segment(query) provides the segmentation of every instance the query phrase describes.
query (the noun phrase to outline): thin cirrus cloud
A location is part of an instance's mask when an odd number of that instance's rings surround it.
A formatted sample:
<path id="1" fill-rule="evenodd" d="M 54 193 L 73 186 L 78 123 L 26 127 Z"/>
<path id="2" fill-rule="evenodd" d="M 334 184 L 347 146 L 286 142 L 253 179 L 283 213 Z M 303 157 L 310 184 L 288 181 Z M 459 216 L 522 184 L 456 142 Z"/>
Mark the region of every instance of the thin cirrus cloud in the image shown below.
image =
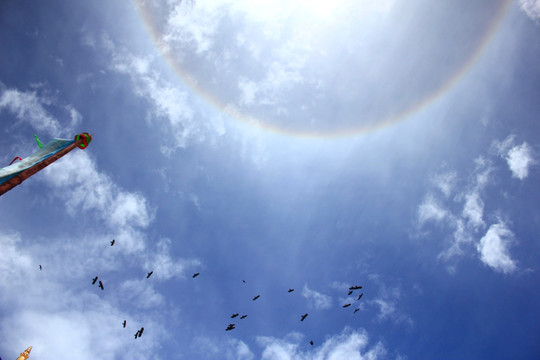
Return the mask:
<path id="1" fill-rule="evenodd" d="M 476 166 L 472 174 L 467 177 L 468 181 L 458 178 L 454 172 L 443 173 L 432 178 L 432 185 L 440 192 L 428 191 L 418 208 L 417 213 L 418 223 L 421 229 L 426 228 L 427 224 L 432 223 L 439 228 L 448 231 L 451 244 L 439 254 L 437 258 L 447 261 L 476 251 L 481 261 L 495 271 L 505 273 L 511 273 L 517 270 L 516 261 L 512 259 L 509 250 L 511 244 L 515 242 L 514 236 L 507 223 L 498 216 L 499 208 L 489 212 L 488 218 L 496 218 L 498 222 L 489 224 L 486 232 L 485 203 L 483 199 L 486 195 L 487 187 L 496 183 L 494 176 L 495 165 L 490 159 L 482 156 L 475 160 Z M 520 145 L 515 145 L 515 136 L 511 135 L 502 141 L 494 141 L 491 153 L 505 159 L 513 177 L 523 180 L 527 177 L 529 167 L 535 162 L 529 146 L 525 142 Z M 462 211 L 455 210 L 456 203 L 462 206 Z M 450 266 L 451 273 L 455 271 L 455 266 Z"/>

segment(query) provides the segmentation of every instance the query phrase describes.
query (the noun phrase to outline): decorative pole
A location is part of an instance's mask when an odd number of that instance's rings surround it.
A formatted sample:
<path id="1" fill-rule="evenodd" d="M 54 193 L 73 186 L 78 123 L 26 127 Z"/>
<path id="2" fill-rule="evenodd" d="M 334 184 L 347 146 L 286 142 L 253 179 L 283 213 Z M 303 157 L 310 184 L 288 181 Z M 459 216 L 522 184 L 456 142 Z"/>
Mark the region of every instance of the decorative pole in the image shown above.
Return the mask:
<path id="1" fill-rule="evenodd" d="M 20 355 L 16 360 L 27 360 L 31 351 L 32 347 L 33 346 L 30 346 L 22 353 Z"/>
<path id="2" fill-rule="evenodd" d="M 0 196 L 33 175 L 68 153 L 76 147 L 83 149 L 85 149 L 91 141 L 92 139 L 91 135 L 87 133 L 83 133 L 75 136 L 75 139 L 73 143 L 45 159 L 24 170 L 6 181 L 0 184 Z"/>

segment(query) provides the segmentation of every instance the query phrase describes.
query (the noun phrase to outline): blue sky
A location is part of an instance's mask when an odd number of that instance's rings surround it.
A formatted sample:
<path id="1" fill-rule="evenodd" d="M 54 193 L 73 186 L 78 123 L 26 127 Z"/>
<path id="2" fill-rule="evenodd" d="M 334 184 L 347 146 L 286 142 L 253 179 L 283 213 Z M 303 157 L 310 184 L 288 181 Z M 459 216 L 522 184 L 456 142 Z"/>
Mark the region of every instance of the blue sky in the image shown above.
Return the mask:
<path id="1" fill-rule="evenodd" d="M 539 357 L 540 312 L 538 214 L 540 107 L 540 4 L 537 0 L 457 1 L 256 1 L 232 0 L 136 2 L 4 1 L 0 6 L 0 162 L 6 167 L 15 156 L 25 157 L 37 150 L 34 133 L 44 142 L 89 131 L 94 139 L 86 150 L 77 149 L 0 198 L 0 358 L 11 359 L 32 344 L 31 358 L 48 359 L 372 359 L 533 359 Z M 96 275 L 103 281 L 104 291 L 91 283 Z M 364 286 L 349 296 L 349 286 Z M 144 334 L 136 340 L 133 335 L 143 326 Z M 227 324 L 236 323 L 236 329 L 225 332 Z M 248 317 L 230 319 L 235 312 Z"/>

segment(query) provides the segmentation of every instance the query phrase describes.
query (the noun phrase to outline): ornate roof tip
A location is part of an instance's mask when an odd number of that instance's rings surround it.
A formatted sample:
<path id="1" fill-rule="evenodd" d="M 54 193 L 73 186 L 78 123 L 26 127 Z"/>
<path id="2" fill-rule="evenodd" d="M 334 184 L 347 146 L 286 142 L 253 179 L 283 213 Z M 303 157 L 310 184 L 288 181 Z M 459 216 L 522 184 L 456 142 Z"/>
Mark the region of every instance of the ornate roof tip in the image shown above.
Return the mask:
<path id="1" fill-rule="evenodd" d="M 24 360 L 28 359 L 30 353 L 32 348 L 32 346 L 30 346 L 22 353 L 20 355 L 16 360 Z"/>

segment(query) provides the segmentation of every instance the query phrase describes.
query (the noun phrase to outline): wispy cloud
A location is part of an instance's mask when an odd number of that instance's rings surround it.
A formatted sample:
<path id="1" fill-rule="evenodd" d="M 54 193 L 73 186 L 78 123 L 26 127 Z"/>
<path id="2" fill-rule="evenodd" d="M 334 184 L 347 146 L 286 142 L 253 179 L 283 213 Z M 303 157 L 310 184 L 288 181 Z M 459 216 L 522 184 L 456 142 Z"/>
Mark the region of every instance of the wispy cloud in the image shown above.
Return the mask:
<path id="1" fill-rule="evenodd" d="M 112 182 L 109 176 L 98 171 L 95 162 L 86 151 L 74 151 L 67 157 L 62 158 L 43 170 L 46 182 L 57 190 L 56 195 L 65 201 L 68 211 L 72 216 L 82 211 L 92 211 L 109 226 L 113 233 L 131 235 L 141 228 L 148 227 L 154 216 L 146 199 L 140 194 L 125 191 Z M 134 237 L 122 236 L 123 244 L 130 244 L 126 249 L 136 251 L 145 248 L 141 236 Z"/>
<path id="2" fill-rule="evenodd" d="M 481 260 L 487 265 L 493 268 L 494 270 L 505 273 L 510 273 L 516 270 L 515 262 L 511 259 L 508 252 L 508 248 L 514 237 L 512 232 L 507 228 L 506 224 L 499 222 L 499 223 L 491 225 L 486 234 L 481 238 L 477 248 L 480 254 Z"/>
<path id="3" fill-rule="evenodd" d="M 309 306 L 317 310 L 326 309 L 330 308 L 332 304 L 332 298 L 329 296 L 310 289 L 305 284 L 302 292 L 302 296 L 308 300 Z"/>
<path id="4" fill-rule="evenodd" d="M 201 265 L 200 261 L 195 259 L 173 259 L 170 254 L 170 248 L 171 240 L 166 238 L 160 239 L 156 245 L 156 251 L 150 254 L 146 262 L 145 267 L 148 271 L 154 271 L 153 276 L 158 279 L 167 280 L 174 277 L 183 278 L 186 270 Z"/>
<path id="5" fill-rule="evenodd" d="M 371 273 L 370 279 L 379 285 L 379 290 L 376 296 L 371 299 L 366 299 L 367 304 L 372 305 L 378 308 L 377 317 L 379 321 L 390 320 L 396 324 L 405 324 L 409 326 L 413 326 L 414 322 L 412 318 L 398 309 L 398 305 L 402 292 L 399 286 L 388 286 L 382 282 L 380 276 Z"/>
<path id="6" fill-rule="evenodd" d="M 384 358 L 387 352 L 383 344 L 379 342 L 367 349 L 369 340 L 366 330 L 353 330 L 349 328 L 345 328 L 341 334 L 335 335 L 329 338 L 322 344 L 309 351 L 303 351 L 304 346 L 300 346 L 299 341 L 306 341 L 303 336 L 290 336 L 285 339 L 279 339 L 271 337 L 258 337 L 257 341 L 263 349 L 261 359 L 266 360 L 325 360 L 340 359 L 361 360 L 366 359 L 375 360 Z"/>
<path id="7" fill-rule="evenodd" d="M 465 203 L 462 214 L 463 217 L 468 220 L 468 223 L 474 228 L 478 228 L 484 226 L 483 215 L 484 204 L 482 200 L 478 191 L 474 191 L 465 195 Z"/>
<path id="8" fill-rule="evenodd" d="M 447 172 L 445 173 L 438 174 L 433 177 L 432 181 L 435 185 L 444 195 L 447 199 L 451 195 L 456 185 L 457 177 L 456 172 Z"/>
<path id="9" fill-rule="evenodd" d="M 108 51 L 112 59 L 111 64 L 111 70 L 127 75 L 132 81 L 135 94 L 145 99 L 150 105 L 147 120 L 151 123 L 157 123 L 162 125 L 161 130 L 164 134 L 165 144 L 161 145 L 162 154 L 169 156 L 178 148 L 184 148 L 193 143 L 199 143 L 212 138 L 222 136 L 226 131 L 222 118 L 218 116 L 208 116 L 203 108 L 192 107 L 193 97 L 185 88 L 164 79 L 154 65 L 154 61 L 157 55 L 151 56 L 137 56 L 118 46 L 105 35 L 100 41 L 101 46 Z"/>
<path id="10" fill-rule="evenodd" d="M 509 243 L 513 236 L 506 224 L 500 221 L 490 225 L 486 233 L 485 199 L 486 187 L 497 182 L 493 178 L 495 171 L 493 161 L 481 155 L 475 161 L 475 167 L 471 174 L 464 179 L 457 176 L 455 172 L 445 173 L 432 177 L 433 186 L 442 192 L 443 197 L 431 190 L 426 194 L 423 201 L 418 207 L 418 223 L 422 229 L 428 222 L 433 222 L 438 226 L 451 232 L 451 245 L 438 254 L 438 258 L 446 261 L 476 251 L 480 254 L 480 260 L 495 270 L 507 273 L 513 272 L 517 267 L 515 261 L 511 259 L 507 249 Z M 512 172 L 512 176 L 524 180 L 527 176 L 529 167 L 535 161 L 532 157 L 530 147 L 525 143 L 515 146 L 515 136 L 511 135 L 501 142 L 495 141 L 491 147 L 491 154 L 504 158 Z M 463 206 L 461 212 L 455 209 L 455 202 Z M 449 272 L 455 273 L 455 266 L 449 266 Z M 498 218 L 498 216 L 488 214 L 487 218 Z M 497 209 L 494 214 L 498 213 L 501 209 Z M 387 305 L 381 303 L 382 308 Z"/>
<path id="11" fill-rule="evenodd" d="M 45 109 L 44 104 L 50 104 L 50 99 L 45 97 L 40 97 L 35 91 L 29 92 L 20 91 L 16 89 L 8 89 L 0 81 L 0 111 L 6 110 L 12 113 L 19 121 L 28 123 L 39 132 L 45 132 L 53 136 L 58 136 L 68 133 L 70 129 L 67 129 Z M 73 119 L 74 114 L 69 107 L 70 117 Z"/>
<path id="12" fill-rule="evenodd" d="M 421 225 L 425 224 L 426 222 L 431 221 L 440 222 L 448 215 L 448 211 L 442 207 L 432 194 L 428 194 L 424 199 L 422 203 L 418 209 L 418 218 Z"/>
<path id="13" fill-rule="evenodd" d="M 83 252 L 74 253 L 62 246 L 66 239 L 51 241 L 45 246 L 31 245 L 17 233 L 0 233 L 0 247 L 5 257 L 0 263 L 0 307 L 7 312 L 0 319 L 0 330 L 3 335 L 0 341 L 4 348 L 23 350 L 31 343 L 34 347 L 31 354 L 45 360 L 72 357 L 83 359 L 113 359 L 126 356 L 135 359 L 148 359 L 157 347 L 159 341 L 160 327 L 150 316 L 130 313 L 119 307 L 117 302 L 106 295 L 114 292 L 106 281 L 107 292 L 98 293 L 99 289 L 91 286 L 91 275 L 75 277 L 71 272 L 71 266 L 66 267 L 66 262 L 81 262 L 90 254 Z M 156 328 L 156 333 L 148 336 L 145 344 L 133 343 L 131 334 L 126 333 L 140 326 L 142 320 L 148 328 Z M 130 326 L 123 330 L 121 323 L 125 318 Z M 43 263 L 43 272 L 38 269 L 39 263 Z M 13 296 L 13 294 L 24 294 L 24 296 Z M 79 241 L 87 240 L 79 237 Z"/>
<path id="14" fill-rule="evenodd" d="M 539 20 L 540 18 L 540 0 L 519 0 L 520 5 L 522 9 L 526 12 L 528 16 L 535 20 Z"/>
<path id="15" fill-rule="evenodd" d="M 0 249 L 7 258 L 0 261 L 0 306 L 9 316 L 0 317 L 0 331 L 7 336 L 0 338 L 0 345 L 24 349 L 30 342 L 35 347 L 32 353 L 44 359 L 75 357 L 82 359 L 113 359 L 117 358 L 150 359 L 167 333 L 166 324 L 162 318 L 171 305 L 165 302 L 163 296 L 154 286 L 156 280 L 165 281 L 175 278 L 181 279 L 187 268 L 200 265 L 198 260 L 177 258 L 170 253 L 170 239 L 160 239 L 154 247 L 147 246 L 147 236 L 144 231 L 155 218 L 147 199 L 142 194 L 126 191 L 112 181 L 110 177 L 98 170 L 95 162 L 87 152 L 77 150 L 42 171 L 42 180 L 52 188 L 50 195 L 64 202 L 64 207 L 69 216 L 84 216 L 98 221 L 99 225 L 89 225 L 71 237 L 64 235 L 50 239 L 25 239 L 18 233 L 0 233 Z M 146 327 L 145 341 L 133 343 L 133 335 L 142 326 Z M 103 283 L 104 291 L 90 283 L 96 274 Z M 146 279 L 148 269 L 154 269 L 153 277 Z M 25 294 L 22 300 L 11 294 Z M 117 240 L 113 247 L 109 243 L 113 237 Z M 122 326 L 123 320 L 128 320 L 126 330 Z M 241 346 L 237 352 L 244 354 Z M 38 270 L 41 263 L 43 270 Z"/>

